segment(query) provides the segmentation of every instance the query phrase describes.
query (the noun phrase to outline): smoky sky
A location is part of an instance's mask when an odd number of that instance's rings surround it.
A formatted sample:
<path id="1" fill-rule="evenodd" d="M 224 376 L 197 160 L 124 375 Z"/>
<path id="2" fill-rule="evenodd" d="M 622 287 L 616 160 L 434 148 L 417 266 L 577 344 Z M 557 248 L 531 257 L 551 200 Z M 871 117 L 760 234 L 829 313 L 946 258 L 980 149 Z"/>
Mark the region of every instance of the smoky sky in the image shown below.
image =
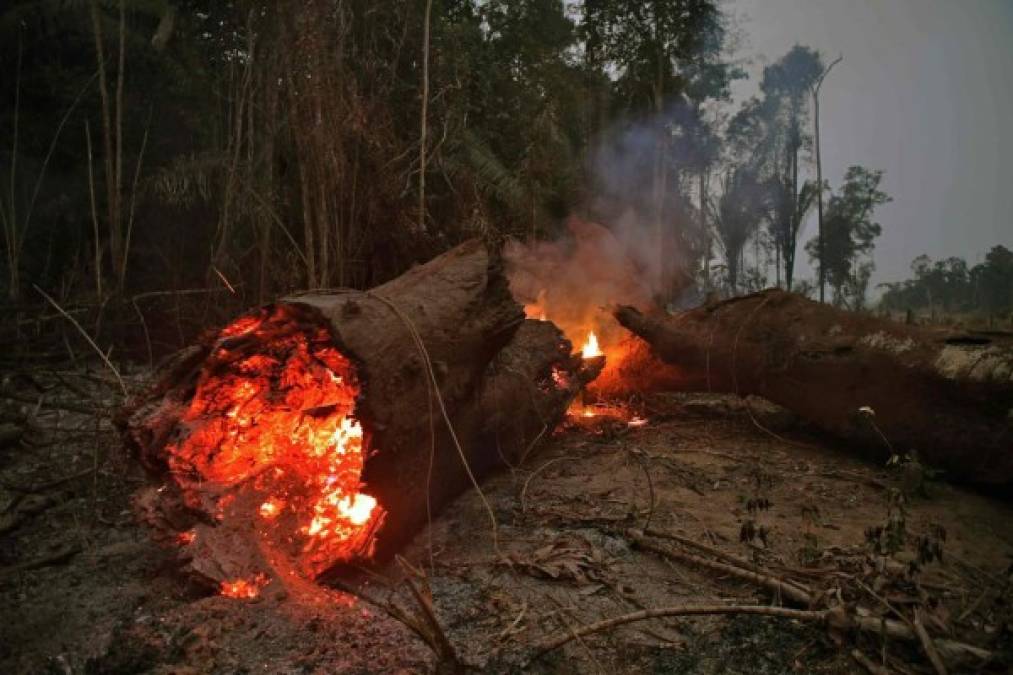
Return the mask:
<path id="1" fill-rule="evenodd" d="M 727 0 L 726 9 L 733 14 L 742 39 L 737 55 L 749 60 L 750 81 L 735 84 L 736 100 L 755 94 L 760 71 L 798 43 L 819 49 L 828 60 L 844 55 L 823 86 L 821 97 L 823 173 L 837 189 L 848 165 L 858 164 L 885 171 L 884 189 L 895 201 L 878 209 L 876 219 L 884 228 L 874 255 L 877 268 L 872 284 L 908 278 L 911 259 L 924 252 L 935 259 L 956 255 L 965 258 L 970 265 L 980 262 L 988 248 L 998 243 L 1013 248 L 1013 184 L 1010 171 L 1013 149 L 1013 0 Z M 802 278 L 814 278 L 807 255 L 799 254 L 798 273 Z M 816 217 L 811 216 L 801 238 L 803 242 L 816 234 Z"/>

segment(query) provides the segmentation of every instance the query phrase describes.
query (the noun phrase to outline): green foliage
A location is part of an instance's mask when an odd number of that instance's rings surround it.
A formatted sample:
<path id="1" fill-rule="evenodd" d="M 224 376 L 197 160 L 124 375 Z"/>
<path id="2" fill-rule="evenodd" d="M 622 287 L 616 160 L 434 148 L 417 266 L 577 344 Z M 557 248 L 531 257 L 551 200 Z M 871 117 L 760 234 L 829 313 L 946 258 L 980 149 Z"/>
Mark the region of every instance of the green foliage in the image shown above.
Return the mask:
<path id="1" fill-rule="evenodd" d="M 804 160 L 803 153 L 812 144 L 809 132 L 809 92 L 825 66 L 818 51 L 797 44 L 780 59 L 765 68 L 760 84 L 761 96 L 745 102 L 729 122 L 726 134 L 729 153 L 737 164 L 750 167 L 767 193 L 762 216 L 769 227 L 770 237 L 778 262 L 778 279 L 783 274 L 786 287 L 792 289 L 798 238 L 818 195 L 816 183 L 801 178 Z"/>
<path id="2" fill-rule="evenodd" d="M 890 197 L 880 189 L 883 172 L 859 166 L 851 166 L 846 173 L 844 184 L 839 193 L 831 196 L 824 221 L 824 264 L 827 280 L 834 292 L 834 301 L 837 305 L 860 309 L 864 306 L 866 290 L 874 267 L 871 261 L 862 261 L 861 257 L 870 255 L 882 230 L 881 226 L 873 220 L 875 209 L 891 201 Z M 813 260 L 819 258 L 819 241 L 815 238 L 807 242 L 806 249 Z"/>
<path id="3" fill-rule="evenodd" d="M 739 275 L 742 265 L 743 250 L 750 237 L 758 231 L 764 217 L 769 196 L 765 186 L 761 184 L 754 169 L 748 166 L 740 166 L 730 170 L 724 181 L 723 191 L 719 199 L 716 211 L 716 228 L 723 248 L 728 285 L 733 295 L 739 291 Z"/>
<path id="4" fill-rule="evenodd" d="M 933 261 L 926 255 L 917 256 L 911 264 L 913 278 L 902 282 L 881 284 L 884 291 L 880 304 L 883 309 L 894 311 L 919 310 L 941 310 L 945 312 L 971 312 L 978 311 L 996 314 L 1013 312 L 1013 252 L 1001 245 L 994 247 L 988 251 L 983 262 L 971 267 L 960 257 L 950 257 L 944 260 Z"/>

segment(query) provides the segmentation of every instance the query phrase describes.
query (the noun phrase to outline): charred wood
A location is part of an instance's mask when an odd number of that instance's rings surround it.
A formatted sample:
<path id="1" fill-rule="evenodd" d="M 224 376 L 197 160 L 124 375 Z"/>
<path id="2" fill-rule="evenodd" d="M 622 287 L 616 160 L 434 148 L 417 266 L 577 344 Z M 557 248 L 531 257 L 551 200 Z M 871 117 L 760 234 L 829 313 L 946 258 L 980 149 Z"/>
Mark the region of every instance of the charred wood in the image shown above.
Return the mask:
<path id="1" fill-rule="evenodd" d="M 1013 481 L 1013 341 L 1005 334 L 945 330 L 908 326 L 862 314 L 849 313 L 780 290 L 770 290 L 671 315 L 644 314 L 629 306 L 614 310 L 618 321 L 649 344 L 656 355 L 679 370 L 681 376 L 666 383 L 669 390 L 710 391 L 762 396 L 791 410 L 816 427 L 858 445 L 869 447 L 885 459 L 894 454 L 903 456 L 913 452 L 928 466 L 944 470 L 949 477 L 985 484 L 1006 484 Z"/>

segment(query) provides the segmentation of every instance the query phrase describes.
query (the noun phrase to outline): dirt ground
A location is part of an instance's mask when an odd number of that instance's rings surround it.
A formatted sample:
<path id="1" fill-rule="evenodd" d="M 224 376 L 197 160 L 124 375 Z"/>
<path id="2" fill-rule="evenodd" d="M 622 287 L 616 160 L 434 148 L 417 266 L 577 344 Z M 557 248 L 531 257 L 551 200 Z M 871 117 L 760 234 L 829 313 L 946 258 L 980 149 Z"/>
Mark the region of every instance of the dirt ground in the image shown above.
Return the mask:
<path id="1" fill-rule="evenodd" d="M 644 427 L 605 417 L 582 419 L 559 430 L 526 463 L 486 481 L 482 487 L 497 523 L 495 540 L 483 499 L 473 491 L 456 500 L 404 553 L 404 559 L 374 570 L 349 570 L 320 584 L 239 600 L 209 594 L 177 573 L 174 552 L 155 545 L 131 512 L 131 496 L 147 479 L 124 455 L 110 420 L 118 389 L 101 371 L 33 371 L 5 375 L 0 392 L 0 426 L 25 432 L 0 450 L 0 673 L 403 673 L 453 670 L 450 655 L 473 672 L 613 673 L 863 673 L 862 659 L 885 672 L 933 672 L 925 646 L 867 632 L 831 631 L 819 622 L 755 615 L 665 617 L 628 623 L 571 640 L 541 654 L 535 645 L 595 622 L 647 608 L 724 604 L 778 606 L 786 599 L 730 574 L 647 549 L 635 541 L 639 531 L 681 537 L 684 543 L 650 534 L 656 547 L 717 561 L 731 554 L 753 569 L 804 585 L 814 597 L 828 598 L 875 617 L 920 615 L 930 634 L 987 648 L 994 656 L 986 671 L 1009 672 L 1010 567 L 1013 562 L 1013 504 L 933 479 L 910 463 L 887 467 L 885 457 L 859 458 L 809 435 L 786 414 L 758 405 L 751 416 L 741 400 L 719 396 L 659 396 L 647 401 Z M 424 610 L 430 593 L 433 615 L 447 641 L 443 644 Z M 950 672 L 976 672 L 980 663 L 951 664 Z"/>

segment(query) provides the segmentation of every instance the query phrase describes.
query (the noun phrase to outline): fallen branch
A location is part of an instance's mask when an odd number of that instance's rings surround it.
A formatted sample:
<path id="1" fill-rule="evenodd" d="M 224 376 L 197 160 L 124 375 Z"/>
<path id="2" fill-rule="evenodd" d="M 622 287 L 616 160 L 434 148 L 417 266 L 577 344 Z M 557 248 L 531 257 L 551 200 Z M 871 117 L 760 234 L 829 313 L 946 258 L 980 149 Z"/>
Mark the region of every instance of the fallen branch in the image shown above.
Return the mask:
<path id="1" fill-rule="evenodd" d="M 635 530 L 626 530 L 626 536 L 640 547 L 666 557 L 721 572 L 768 589 L 795 603 L 808 607 L 814 606 L 814 600 L 810 592 L 799 585 L 779 579 L 775 576 L 705 559 L 685 552 L 662 547 L 645 538 L 642 533 Z M 828 620 L 832 620 L 835 626 L 842 629 L 850 629 L 871 633 L 909 642 L 921 642 L 918 632 L 901 621 L 871 616 L 848 615 L 842 607 L 836 607 L 825 611 Z M 966 643 L 943 639 L 934 640 L 934 646 L 941 657 L 957 661 L 973 659 L 983 662 L 992 660 L 992 652 Z"/>
<path id="2" fill-rule="evenodd" d="M 915 632 L 930 662 L 938 675 L 949 675 L 940 655 L 935 646 L 932 639 L 928 634 L 920 618 L 920 610 L 916 608 L 914 612 L 913 624 Z"/>
<path id="3" fill-rule="evenodd" d="M 761 605 L 679 605 L 670 607 L 647 609 L 596 622 L 547 639 L 535 646 L 534 653 L 529 662 L 575 639 L 626 624 L 653 618 L 684 616 L 741 614 L 771 616 L 799 620 L 823 622 L 828 618 L 828 611 L 811 611 Z"/>
<path id="4" fill-rule="evenodd" d="M 80 546 L 76 544 L 71 544 L 49 555 L 38 558 L 22 563 L 0 568 L 0 579 L 21 572 L 64 563 L 67 562 L 82 550 Z"/>
<path id="5" fill-rule="evenodd" d="M 666 557 L 727 574 L 763 587 L 782 597 L 804 606 L 810 606 L 814 603 L 811 593 L 799 585 L 782 580 L 772 575 L 753 571 L 724 563 L 709 560 L 693 554 L 660 546 L 646 538 L 643 533 L 636 530 L 626 530 L 626 536 L 642 548 Z"/>
<path id="6" fill-rule="evenodd" d="M 670 540 L 675 542 L 698 550 L 735 565 L 747 568 L 755 566 L 754 564 L 746 559 L 731 553 L 729 553 L 717 548 L 688 538 L 680 535 L 659 530 L 648 528 L 643 531 L 643 534 L 653 537 Z M 794 584 L 802 588 L 801 584 Z"/>
<path id="7" fill-rule="evenodd" d="M 885 667 L 876 664 L 858 649 L 853 649 L 850 654 L 851 654 L 852 658 L 865 668 L 871 675 L 891 675 L 891 671 Z"/>
<path id="8" fill-rule="evenodd" d="M 427 594 L 423 594 L 412 578 L 414 576 L 424 579 L 422 573 L 411 565 L 399 554 L 396 558 L 406 572 L 405 582 L 422 611 L 422 615 L 429 627 L 429 632 L 432 639 L 432 645 L 442 663 L 450 666 L 453 671 L 460 670 L 461 663 L 456 651 L 446 634 L 435 613 L 431 599 Z"/>

